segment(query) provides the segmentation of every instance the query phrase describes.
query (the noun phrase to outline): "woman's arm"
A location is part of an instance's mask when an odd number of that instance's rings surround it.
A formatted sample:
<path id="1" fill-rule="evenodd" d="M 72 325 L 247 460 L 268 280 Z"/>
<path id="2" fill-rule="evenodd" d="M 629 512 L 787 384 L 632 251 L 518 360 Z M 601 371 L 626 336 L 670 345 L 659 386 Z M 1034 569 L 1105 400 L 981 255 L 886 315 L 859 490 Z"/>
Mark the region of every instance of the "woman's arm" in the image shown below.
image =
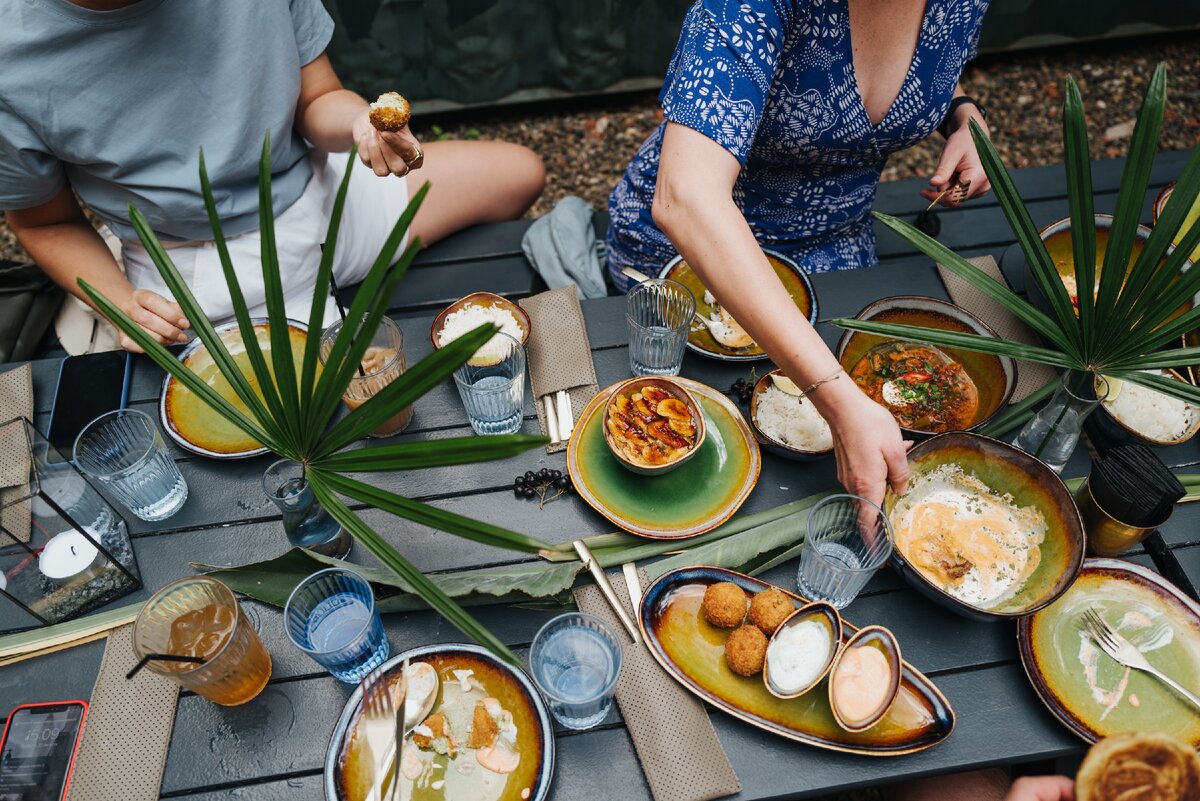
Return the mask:
<path id="1" fill-rule="evenodd" d="M 82 277 L 163 344 L 174 344 L 188 339 L 182 331 L 190 326 L 179 305 L 149 290 L 135 290 L 119 267 L 107 245 L 85 217 L 69 186 L 65 186 L 53 199 L 38 206 L 5 212 L 6 220 L 20 243 L 42 270 L 66 290 L 86 302 L 91 303 L 76 282 Z M 141 353 L 140 347 L 122 333 L 121 345 L 128 350 Z"/>
<path id="2" fill-rule="evenodd" d="M 946 140 L 941 157 L 934 174 L 930 179 L 930 188 L 921 191 L 921 196 L 931 201 L 949 184 L 954 173 L 958 172 L 960 181 L 970 181 L 970 190 L 965 199 L 980 196 L 990 190 L 990 183 L 983 168 L 971 135 L 969 122 L 972 118 L 988 133 L 989 128 L 978 108 L 968 102 L 956 108 L 949 126 L 950 133 Z M 960 83 L 955 89 L 954 98 L 965 96 Z M 948 196 L 941 201 L 941 205 L 954 206 L 954 202 Z"/>
<path id="3" fill-rule="evenodd" d="M 793 301 L 769 263 L 731 195 L 741 166 L 734 156 L 704 135 L 685 126 L 668 122 L 664 136 L 652 212 L 655 221 L 722 304 L 797 385 L 804 388 L 831 375 L 840 376 L 814 390 L 810 397 L 834 431 L 839 479 L 847 490 L 879 503 L 889 482 L 896 491 L 903 491 L 908 477 L 905 445 L 893 416 L 857 388 Z"/>
<path id="4" fill-rule="evenodd" d="M 361 96 L 344 88 L 326 54 L 322 55 L 301 68 L 301 90 L 295 117 L 295 127 L 306 140 L 319 150 L 332 153 L 348 151 L 357 142 L 359 158 L 379 176 L 402 175 L 421 166 L 419 145 L 407 127 L 402 131 L 380 133 L 369 121 L 369 105 Z"/>

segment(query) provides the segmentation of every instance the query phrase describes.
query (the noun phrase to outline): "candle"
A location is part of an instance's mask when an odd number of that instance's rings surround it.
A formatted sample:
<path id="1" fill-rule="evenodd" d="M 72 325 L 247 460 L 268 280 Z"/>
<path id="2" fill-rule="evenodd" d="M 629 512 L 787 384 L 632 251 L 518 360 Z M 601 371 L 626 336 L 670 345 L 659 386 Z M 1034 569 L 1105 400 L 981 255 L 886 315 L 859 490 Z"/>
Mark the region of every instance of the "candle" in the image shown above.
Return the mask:
<path id="1" fill-rule="evenodd" d="M 43 574 L 53 581 L 65 584 L 82 577 L 85 581 L 96 576 L 109 563 L 104 554 L 87 536 L 76 530 L 68 530 L 57 535 L 47 542 L 39 556 L 39 568 Z M 92 536 L 96 535 L 88 529 Z"/>

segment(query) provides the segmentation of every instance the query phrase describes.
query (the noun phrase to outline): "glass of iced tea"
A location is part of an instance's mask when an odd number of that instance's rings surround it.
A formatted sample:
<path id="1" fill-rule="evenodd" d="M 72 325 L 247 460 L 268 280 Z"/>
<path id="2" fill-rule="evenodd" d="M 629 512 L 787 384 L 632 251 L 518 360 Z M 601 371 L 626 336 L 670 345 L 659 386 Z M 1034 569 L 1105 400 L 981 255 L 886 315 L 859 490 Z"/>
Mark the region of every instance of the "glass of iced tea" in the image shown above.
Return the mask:
<path id="1" fill-rule="evenodd" d="M 265 686 L 272 672 L 271 658 L 232 592 L 225 584 L 205 576 L 194 576 L 180 579 L 164 586 L 146 602 L 135 621 L 132 636 L 134 651 L 139 660 L 153 653 L 202 658 L 202 663 L 150 659 L 147 668 L 220 705 L 232 706 L 251 701 Z"/>
<path id="2" fill-rule="evenodd" d="M 406 364 L 402 331 L 393 320 L 383 317 L 360 363 L 360 368 L 350 382 L 343 396 L 343 401 L 350 410 L 354 410 L 376 395 L 406 371 Z M 373 437 L 388 437 L 399 433 L 407 427 L 412 417 L 412 405 L 399 409 L 369 435 Z M 345 322 L 337 322 L 325 330 L 322 336 L 320 352 L 321 363 L 325 364 L 334 342 Z"/>

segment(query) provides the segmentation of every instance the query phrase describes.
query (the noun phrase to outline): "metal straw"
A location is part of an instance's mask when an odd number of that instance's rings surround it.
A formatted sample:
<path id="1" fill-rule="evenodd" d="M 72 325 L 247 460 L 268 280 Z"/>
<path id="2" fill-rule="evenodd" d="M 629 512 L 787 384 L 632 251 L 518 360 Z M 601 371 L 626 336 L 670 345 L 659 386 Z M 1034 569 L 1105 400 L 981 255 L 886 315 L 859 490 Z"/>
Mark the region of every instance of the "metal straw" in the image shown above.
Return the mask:
<path id="1" fill-rule="evenodd" d="M 329 279 L 332 291 L 332 296 L 339 312 L 343 327 L 345 327 L 347 318 L 346 311 L 339 297 L 339 291 L 335 280 L 331 271 Z M 365 377 L 366 374 L 361 362 L 358 364 L 358 370 L 360 377 Z"/>
<path id="2" fill-rule="evenodd" d="M 127 680 L 131 679 L 152 660 L 159 661 L 171 661 L 204 664 L 206 660 L 201 657 L 178 655 L 155 653 L 151 653 L 143 657 L 126 675 Z"/>

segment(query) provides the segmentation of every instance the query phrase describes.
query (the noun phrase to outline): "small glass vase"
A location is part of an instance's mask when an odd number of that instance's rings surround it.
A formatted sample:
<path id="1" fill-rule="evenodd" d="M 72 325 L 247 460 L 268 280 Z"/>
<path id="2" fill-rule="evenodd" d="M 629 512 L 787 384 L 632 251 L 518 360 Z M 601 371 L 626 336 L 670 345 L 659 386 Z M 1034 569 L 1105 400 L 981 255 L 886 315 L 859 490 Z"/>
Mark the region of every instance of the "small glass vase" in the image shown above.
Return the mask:
<path id="1" fill-rule="evenodd" d="M 1041 460 L 1057 473 L 1061 472 L 1078 444 L 1084 422 L 1088 416 L 1107 396 L 1107 383 L 1101 381 L 1098 387 L 1091 372 L 1067 371 L 1060 377 L 1059 386 L 1049 401 L 1021 430 L 1012 444 Z"/>
<path id="2" fill-rule="evenodd" d="M 284 530 L 290 543 L 294 546 L 307 549 L 326 556 L 343 559 L 349 555 L 353 542 L 352 537 L 318 502 L 311 486 L 306 479 L 303 466 L 291 460 L 283 459 L 271 464 L 264 473 L 262 485 L 265 494 L 281 511 Z"/>

